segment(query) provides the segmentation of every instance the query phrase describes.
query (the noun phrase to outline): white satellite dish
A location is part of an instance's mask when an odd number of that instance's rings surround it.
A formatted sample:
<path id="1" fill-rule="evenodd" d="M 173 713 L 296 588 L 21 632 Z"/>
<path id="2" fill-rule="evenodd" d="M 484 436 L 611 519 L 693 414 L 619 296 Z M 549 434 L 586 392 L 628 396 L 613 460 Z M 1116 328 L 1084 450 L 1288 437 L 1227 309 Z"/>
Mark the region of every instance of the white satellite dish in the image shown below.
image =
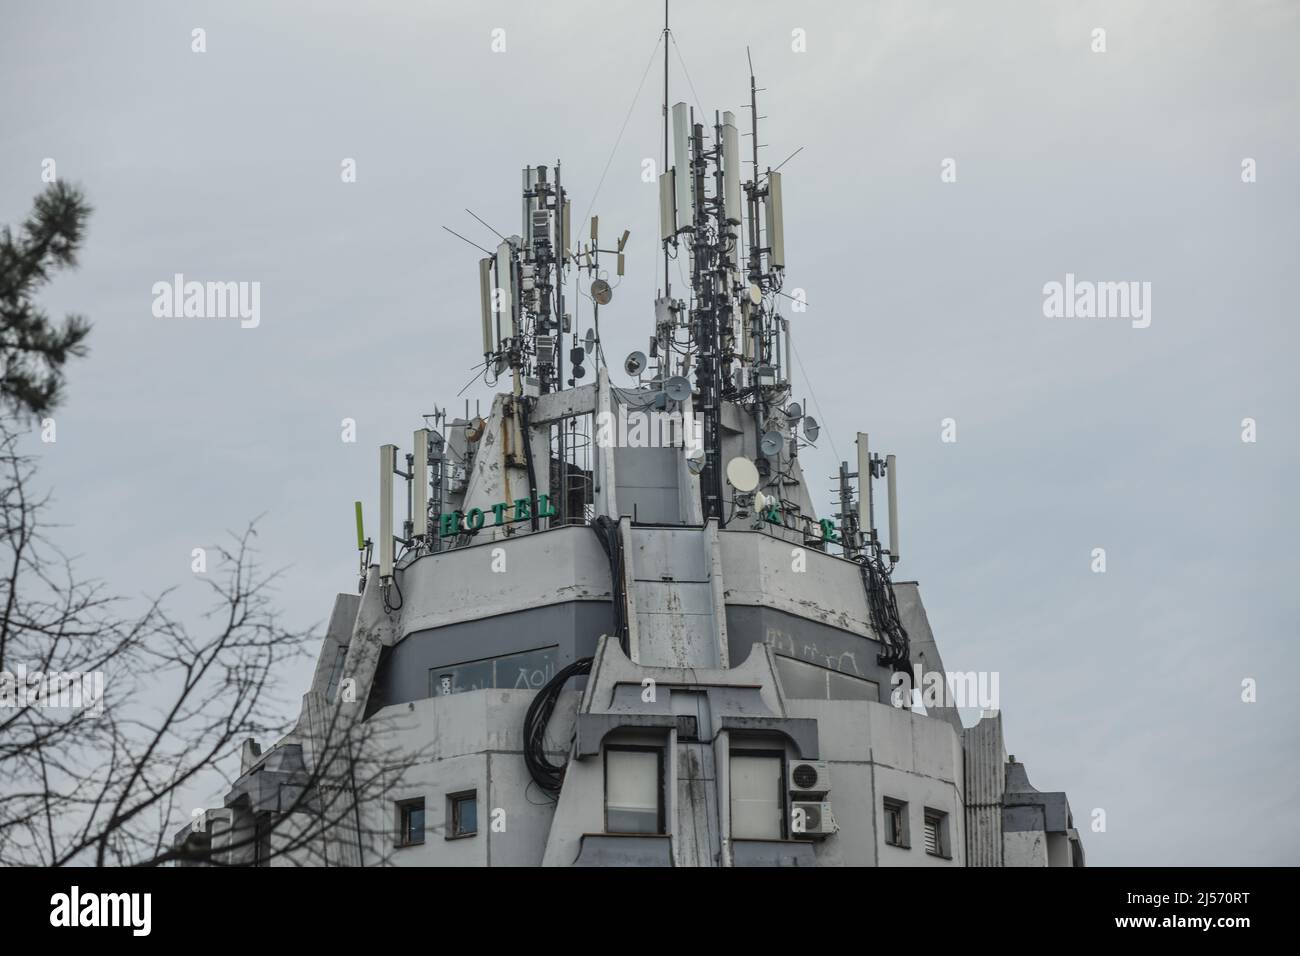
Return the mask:
<path id="1" fill-rule="evenodd" d="M 815 418 L 811 416 L 805 416 L 803 420 L 803 429 L 805 437 L 809 442 L 815 442 L 820 434 L 820 427 Z"/>
<path id="2" fill-rule="evenodd" d="M 763 455 L 770 456 L 778 454 L 782 447 L 784 440 L 782 435 L 778 432 L 772 431 L 768 431 L 763 434 L 760 440 L 759 447 Z"/>
<path id="3" fill-rule="evenodd" d="M 669 399 L 680 402 L 683 401 L 690 396 L 692 389 L 689 380 L 681 376 L 673 376 L 668 379 L 665 387 L 665 391 Z"/>
<path id="4" fill-rule="evenodd" d="M 751 283 L 748 287 L 748 293 L 750 301 L 753 305 L 760 305 L 762 301 L 762 290 L 757 284 Z"/>
<path id="5" fill-rule="evenodd" d="M 687 454 L 686 459 L 687 467 L 691 474 L 698 475 L 702 472 L 705 461 L 704 451 L 702 447 L 697 447 L 690 450 Z"/>
<path id="6" fill-rule="evenodd" d="M 758 488 L 760 479 L 758 471 L 755 465 L 750 459 L 743 457 L 737 457 L 730 460 L 726 467 L 726 476 L 729 483 L 739 492 L 746 495 Z"/>
<path id="7" fill-rule="evenodd" d="M 594 280 L 590 288 L 591 298 L 599 305 L 607 305 L 612 299 L 612 288 L 606 280 L 597 278 L 599 279 Z"/>
<path id="8" fill-rule="evenodd" d="M 639 376 L 641 372 L 645 370 L 648 360 L 644 353 L 638 351 L 634 351 L 628 355 L 625 361 L 624 368 L 626 373 L 631 376 Z"/>
<path id="9" fill-rule="evenodd" d="M 753 502 L 755 511 L 764 512 L 779 504 L 778 499 L 773 496 L 767 495 L 760 491 L 755 493 Z"/>
<path id="10" fill-rule="evenodd" d="M 588 329 L 583 346 L 587 354 L 591 354 L 595 346 L 595 334 L 594 329 Z"/>

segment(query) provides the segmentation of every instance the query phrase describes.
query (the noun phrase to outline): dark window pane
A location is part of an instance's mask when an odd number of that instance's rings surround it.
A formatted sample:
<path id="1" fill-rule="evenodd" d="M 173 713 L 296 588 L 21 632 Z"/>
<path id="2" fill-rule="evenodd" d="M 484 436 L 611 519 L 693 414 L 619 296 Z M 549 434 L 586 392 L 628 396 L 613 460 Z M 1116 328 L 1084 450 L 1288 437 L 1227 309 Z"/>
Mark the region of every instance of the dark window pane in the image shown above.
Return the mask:
<path id="1" fill-rule="evenodd" d="M 785 696 L 790 699 L 818 699 L 823 700 L 827 698 L 827 673 L 825 669 L 777 655 L 776 662 L 778 671 Z"/>
<path id="2" fill-rule="evenodd" d="M 431 695 L 436 697 L 450 694 L 490 688 L 493 686 L 493 661 L 483 661 L 448 667 L 438 668 L 430 671 L 431 687 Z"/>
<path id="3" fill-rule="evenodd" d="M 453 826 L 454 834 L 458 836 L 477 833 L 477 802 L 475 796 L 455 798 L 453 806 Z"/>
<path id="4" fill-rule="evenodd" d="M 834 672 L 828 672 L 829 700 L 858 700 L 879 701 L 879 686 L 874 682 Z"/>
<path id="5" fill-rule="evenodd" d="M 496 661 L 496 687 L 507 689 L 541 689 L 554 676 L 556 648 L 551 647 L 502 657 Z"/>

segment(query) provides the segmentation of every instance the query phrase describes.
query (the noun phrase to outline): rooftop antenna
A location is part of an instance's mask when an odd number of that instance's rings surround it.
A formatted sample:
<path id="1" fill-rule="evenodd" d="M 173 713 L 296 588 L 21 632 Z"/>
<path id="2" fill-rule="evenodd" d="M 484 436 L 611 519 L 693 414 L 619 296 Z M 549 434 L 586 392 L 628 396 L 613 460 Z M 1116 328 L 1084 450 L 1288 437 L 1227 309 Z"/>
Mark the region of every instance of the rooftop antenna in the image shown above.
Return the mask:
<path id="1" fill-rule="evenodd" d="M 663 212 L 663 176 L 668 174 L 669 142 L 669 52 L 668 48 L 670 39 L 669 16 L 669 0 L 664 1 L 664 28 L 663 32 L 664 62 L 663 127 L 663 165 L 661 169 L 661 216 Z M 670 298 L 670 258 L 668 248 L 665 243 L 664 248 L 664 299 Z"/>
<path id="2" fill-rule="evenodd" d="M 625 248 L 630 236 L 630 230 L 624 229 L 614 249 L 600 249 L 599 230 L 599 216 L 593 215 L 590 221 L 590 245 L 584 250 L 580 246 L 579 251 L 574 257 L 575 264 L 579 270 L 584 271 L 593 278 L 589 291 L 593 306 L 593 324 L 595 328 L 595 342 L 598 346 L 600 340 L 598 320 L 600 306 L 608 304 L 612 299 L 614 287 L 601 275 L 600 262 L 600 252 L 616 255 L 616 276 L 623 277 L 625 270 Z"/>

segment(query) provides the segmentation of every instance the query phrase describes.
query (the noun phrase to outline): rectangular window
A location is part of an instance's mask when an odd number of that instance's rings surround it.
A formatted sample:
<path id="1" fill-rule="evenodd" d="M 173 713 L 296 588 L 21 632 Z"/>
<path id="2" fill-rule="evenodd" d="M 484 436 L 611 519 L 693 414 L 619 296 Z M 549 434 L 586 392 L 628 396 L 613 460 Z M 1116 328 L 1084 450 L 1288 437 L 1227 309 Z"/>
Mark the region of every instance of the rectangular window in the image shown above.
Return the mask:
<path id="1" fill-rule="evenodd" d="M 784 759 L 782 753 L 733 751 L 730 756 L 730 791 L 731 835 L 737 839 L 755 839 L 780 840 L 785 836 Z"/>
<path id="2" fill-rule="evenodd" d="M 397 846 L 402 847 L 418 845 L 424 843 L 425 835 L 425 802 L 423 798 L 402 801 L 397 803 Z"/>
<path id="3" fill-rule="evenodd" d="M 841 700 L 858 700 L 879 701 L 879 685 L 875 682 L 812 664 L 777 655 L 776 664 L 785 696 L 790 699 Z"/>
<path id="4" fill-rule="evenodd" d="M 555 675 L 558 649 L 555 645 L 492 659 L 474 661 L 429 669 L 429 695 L 435 697 L 490 688 L 539 690 Z"/>
<path id="5" fill-rule="evenodd" d="M 430 695 L 435 697 L 490 688 L 493 686 L 493 667 L 491 660 L 461 664 L 450 667 L 430 669 Z"/>
<path id="6" fill-rule="evenodd" d="M 555 675 L 555 659 L 558 648 L 550 647 L 544 649 L 529 651 L 500 658 L 495 661 L 495 687 L 507 689 L 526 689 L 539 690 Z"/>
<path id="7" fill-rule="evenodd" d="M 947 813 L 926 808 L 924 816 L 925 840 L 926 854 L 942 857 L 949 857 L 947 825 Z"/>
<path id="8" fill-rule="evenodd" d="M 885 839 L 887 844 L 903 848 L 910 848 L 910 843 L 908 834 L 907 803 L 889 798 L 884 798 Z"/>
<path id="9" fill-rule="evenodd" d="M 605 755 L 605 829 L 607 833 L 663 834 L 664 820 L 662 795 L 663 787 L 663 750 L 652 747 L 622 747 L 608 746 Z"/>
<path id="10" fill-rule="evenodd" d="M 448 815 L 446 831 L 446 839 L 452 839 L 475 836 L 477 832 L 477 791 L 467 791 L 448 796 Z"/>

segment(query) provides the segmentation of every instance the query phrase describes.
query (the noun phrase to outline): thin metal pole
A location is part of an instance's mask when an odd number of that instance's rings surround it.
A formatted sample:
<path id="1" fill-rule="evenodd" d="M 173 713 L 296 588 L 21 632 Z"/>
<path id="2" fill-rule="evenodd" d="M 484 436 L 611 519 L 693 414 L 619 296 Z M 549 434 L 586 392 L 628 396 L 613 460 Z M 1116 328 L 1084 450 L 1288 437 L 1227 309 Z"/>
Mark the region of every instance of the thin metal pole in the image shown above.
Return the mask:
<path id="1" fill-rule="evenodd" d="M 664 55 L 663 135 L 663 166 L 661 172 L 666 173 L 669 168 L 668 162 L 669 150 L 669 0 L 664 1 L 664 29 L 663 33 Z M 669 299 L 670 287 L 669 269 L 670 261 L 667 243 L 664 243 L 664 297 Z"/>

